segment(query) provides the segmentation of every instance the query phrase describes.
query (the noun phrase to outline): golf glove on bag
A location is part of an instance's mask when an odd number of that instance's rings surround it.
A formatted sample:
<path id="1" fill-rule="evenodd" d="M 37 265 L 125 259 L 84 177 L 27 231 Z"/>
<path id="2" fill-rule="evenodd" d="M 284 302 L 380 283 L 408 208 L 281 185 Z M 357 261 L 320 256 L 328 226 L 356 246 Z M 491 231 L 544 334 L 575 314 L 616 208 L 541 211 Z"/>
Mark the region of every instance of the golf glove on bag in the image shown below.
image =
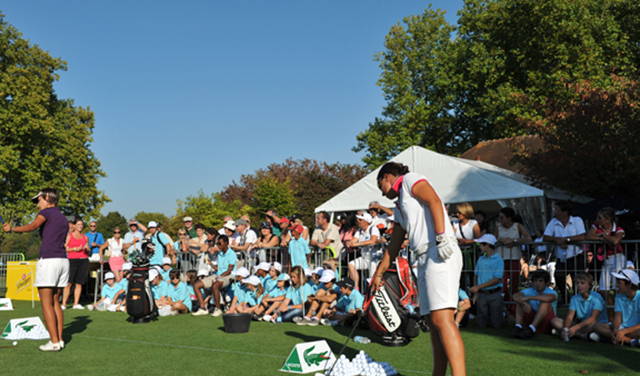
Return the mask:
<path id="1" fill-rule="evenodd" d="M 450 258 L 454 252 L 456 246 L 449 237 L 444 237 L 444 240 L 438 243 L 437 245 L 437 249 L 439 257 L 443 260 L 446 260 Z"/>

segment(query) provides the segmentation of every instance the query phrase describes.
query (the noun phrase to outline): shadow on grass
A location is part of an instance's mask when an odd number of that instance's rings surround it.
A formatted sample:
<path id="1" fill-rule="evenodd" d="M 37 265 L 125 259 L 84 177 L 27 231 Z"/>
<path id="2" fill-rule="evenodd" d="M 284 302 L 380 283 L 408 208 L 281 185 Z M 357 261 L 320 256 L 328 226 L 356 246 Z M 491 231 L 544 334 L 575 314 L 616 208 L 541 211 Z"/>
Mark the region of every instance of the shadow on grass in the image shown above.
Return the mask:
<path id="1" fill-rule="evenodd" d="M 76 316 L 72 322 L 65 324 L 64 331 L 65 344 L 72 342 L 73 334 L 82 333 L 92 321 L 88 316 Z"/>

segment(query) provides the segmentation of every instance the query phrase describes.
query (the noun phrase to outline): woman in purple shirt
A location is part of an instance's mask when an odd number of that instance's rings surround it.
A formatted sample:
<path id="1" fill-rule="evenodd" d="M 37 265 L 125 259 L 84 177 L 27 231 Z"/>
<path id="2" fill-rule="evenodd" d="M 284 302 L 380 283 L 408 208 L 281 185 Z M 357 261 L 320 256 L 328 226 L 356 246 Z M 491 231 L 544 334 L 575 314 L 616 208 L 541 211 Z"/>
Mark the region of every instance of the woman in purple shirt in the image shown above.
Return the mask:
<path id="1" fill-rule="evenodd" d="M 40 346 L 40 351 L 60 351 L 64 346 L 62 335 L 64 323 L 63 312 L 59 300 L 61 290 L 67 283 L 69 276 L 69 264 L 66 253 L 65 242 L 69 229 L 67 220 L 57 206 L 59 196 L 57 189 L 47 188 L 40 191 L 32 200 L 40 210 L 35 220 L 29 224 L 12 228 L 8 222 L 4 224 L 2 229 L 6 232 L 29 232 L 39 229 L 42 240 L 39 257 L 36 266 L 36 274 L 34 286 L 38 288 L 38 292 L 41 300 L 43 314 L 51 339 L 47 344 Z"/>

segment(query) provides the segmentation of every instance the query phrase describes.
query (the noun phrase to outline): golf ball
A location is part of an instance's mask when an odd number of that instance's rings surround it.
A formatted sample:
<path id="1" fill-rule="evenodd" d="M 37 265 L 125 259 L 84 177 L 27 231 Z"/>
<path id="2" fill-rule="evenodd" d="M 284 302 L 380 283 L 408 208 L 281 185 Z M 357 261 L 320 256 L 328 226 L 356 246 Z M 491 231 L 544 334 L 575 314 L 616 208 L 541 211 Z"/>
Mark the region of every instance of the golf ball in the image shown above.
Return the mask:
<path id="1" fill-rule="evenodd" d="M 13 346 L 17 346 L 18 342 L 16 341 L 14 341 L 13 344 Z"/>

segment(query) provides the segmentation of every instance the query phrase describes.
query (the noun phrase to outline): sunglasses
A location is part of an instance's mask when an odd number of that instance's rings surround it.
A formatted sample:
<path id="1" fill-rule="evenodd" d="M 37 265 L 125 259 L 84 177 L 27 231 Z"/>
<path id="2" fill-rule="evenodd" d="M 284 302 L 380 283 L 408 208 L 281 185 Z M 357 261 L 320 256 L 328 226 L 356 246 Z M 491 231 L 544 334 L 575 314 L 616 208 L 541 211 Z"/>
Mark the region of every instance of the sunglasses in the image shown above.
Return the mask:
<path id="1" fill-rule="evenodd" d="M 184 236 L 187 234 L 185 233 L 179 233 L 180 236 Z"/>
<path id="2" fill-rule="evenodd" d="M 118 231 L 114 231 L 113 234 L 119 234 L 122 232 Z"/>
<path id="3" fill-rule="evenodd" d="M 215 244 L 221 246 L 225 243 L 222 242 L 218 242 Z"/>

